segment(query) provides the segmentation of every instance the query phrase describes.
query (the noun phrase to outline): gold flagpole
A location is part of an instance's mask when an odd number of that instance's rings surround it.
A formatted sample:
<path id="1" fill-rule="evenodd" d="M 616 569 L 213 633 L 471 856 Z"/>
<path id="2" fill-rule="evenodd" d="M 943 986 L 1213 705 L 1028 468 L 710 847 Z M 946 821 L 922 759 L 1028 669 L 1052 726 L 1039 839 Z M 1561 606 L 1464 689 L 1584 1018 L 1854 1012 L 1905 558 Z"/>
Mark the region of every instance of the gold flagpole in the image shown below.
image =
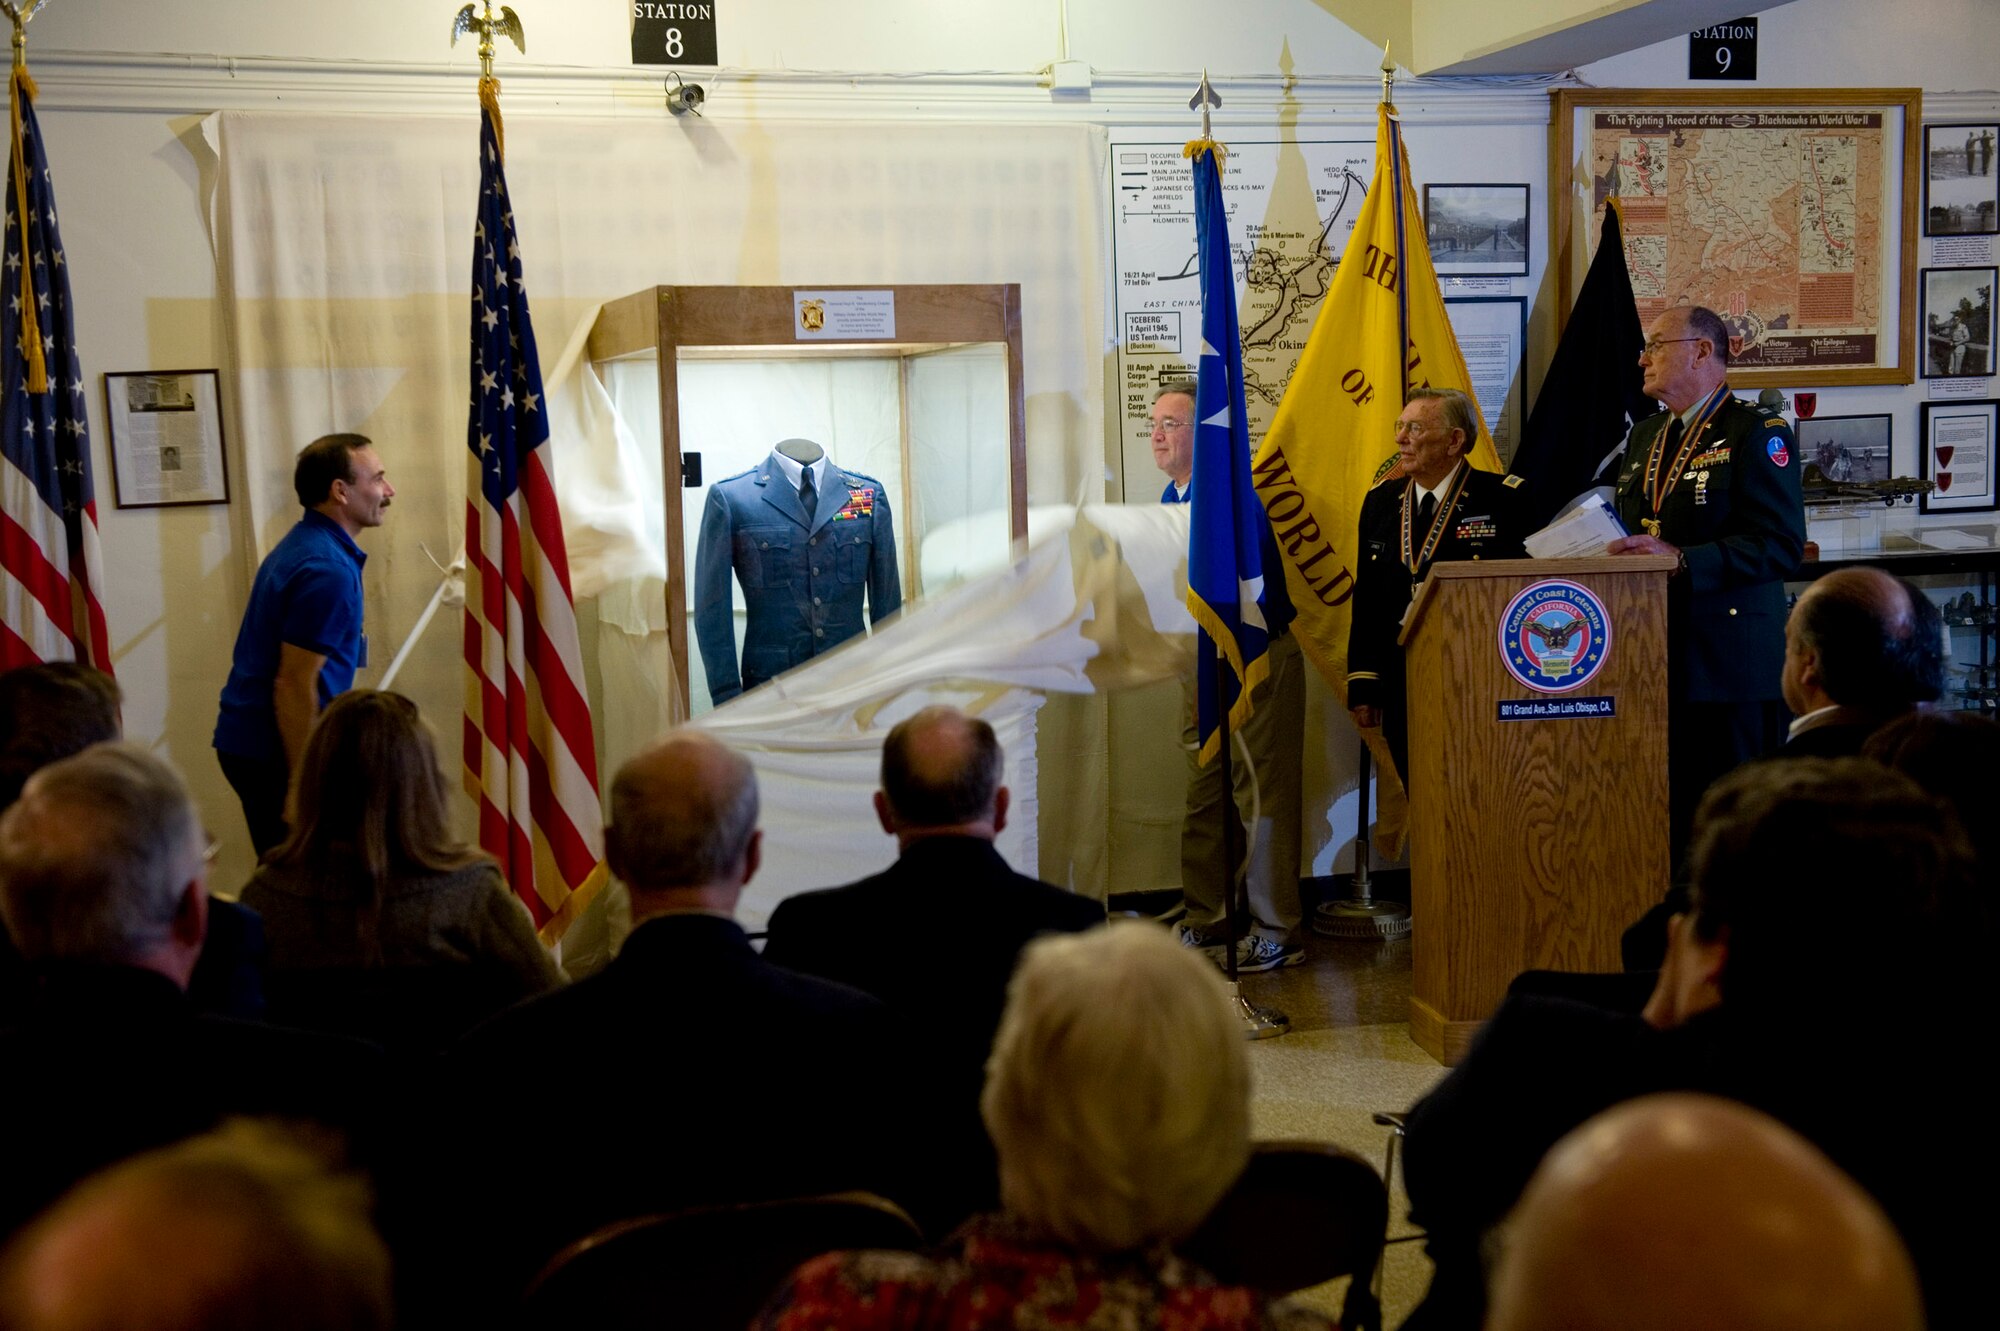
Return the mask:
<path id="1" fill-rule="evenodd" d="M 474 3 L 466 3 L 453 19 L 451 42 L 455 48 L 459 36 L 477 30 L 480 39 L 477 52 L 480 63 L 479 97 L 494 125 L 496 142 L 504 160 L 504 133 L 498 100 L 500 85 L 494 74 L 495 33 L 510 37 L 522 55 L 526 51 L 523 25 L 511 6 L 502 5 L 496 18 L 492 0 L 483 0 L 483 15 L 476 15 Z"/>
<path id="2" fill-rule="evenodd" d="M 27 392 L 39 394 L 48 392 L 46 361 L 30 265 L 26 263 L 30 217 L 27 205 L 27 167 L 24 153 L 22 99 L 33 100 L 37 90 L 27 68 L 25 26 L 48 0 L 29 0 L 24 4 L 0 0 L 0 7 L 11 20 L 13 61 L 10 79 L 10 112 L 12 159 L 21 172 L 14 181 L 13 209 L 21 227 L 23 261 L 20 271 L 21 338 Z"/>

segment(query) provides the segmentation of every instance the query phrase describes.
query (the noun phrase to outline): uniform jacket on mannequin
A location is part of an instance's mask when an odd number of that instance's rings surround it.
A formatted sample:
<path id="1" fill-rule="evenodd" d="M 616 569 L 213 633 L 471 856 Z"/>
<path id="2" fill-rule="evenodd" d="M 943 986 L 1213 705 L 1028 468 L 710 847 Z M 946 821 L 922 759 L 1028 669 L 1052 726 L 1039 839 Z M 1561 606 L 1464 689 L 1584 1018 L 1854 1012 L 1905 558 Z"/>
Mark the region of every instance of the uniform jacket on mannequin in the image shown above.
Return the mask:
<path id="1" fill-rule="evenodd" d="M 713 702 L 718 705 L 864 631 L 864 592 L 870 622 L 879 625 L 901 605 L 893 519 L 880 481 L 844 470 L 823 457 L 812 465 L 817 503 L 811 519 L 774 454 L 746 471 L 714 483 L 710 488 L 698 538 L 694 584 L 695 630 Z M 747 621 L 740 674 L 733 628 L 732 573 L 743 589 Z"/>

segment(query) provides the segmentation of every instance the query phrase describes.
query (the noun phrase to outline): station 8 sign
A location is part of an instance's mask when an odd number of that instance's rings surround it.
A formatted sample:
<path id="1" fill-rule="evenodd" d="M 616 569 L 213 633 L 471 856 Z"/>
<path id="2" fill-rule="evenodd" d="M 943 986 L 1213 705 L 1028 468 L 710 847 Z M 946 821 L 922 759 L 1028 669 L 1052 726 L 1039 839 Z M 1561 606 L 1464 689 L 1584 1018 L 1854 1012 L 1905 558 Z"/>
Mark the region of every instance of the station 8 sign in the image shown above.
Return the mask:
<path id="1" fill-rule="evenodd" d="M 710 66 L 717 65 L 716 0 L 632 0 L 631 58 L 635 64 Z"/>

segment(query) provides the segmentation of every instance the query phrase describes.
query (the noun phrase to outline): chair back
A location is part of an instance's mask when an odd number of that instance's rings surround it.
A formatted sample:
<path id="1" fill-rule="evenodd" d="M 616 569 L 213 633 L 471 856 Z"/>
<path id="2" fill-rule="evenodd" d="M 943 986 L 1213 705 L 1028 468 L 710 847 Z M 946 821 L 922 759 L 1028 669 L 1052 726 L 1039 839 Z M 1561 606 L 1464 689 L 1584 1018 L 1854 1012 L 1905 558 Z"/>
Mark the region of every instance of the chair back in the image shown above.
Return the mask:
<path id="1" fill-rule="evenodd" d="M 1292 1293 L 1345 1276 L 1352 1277 L 1342 1327 L 1379 1326 L 1379 1313 L 1373 1312 L 1372 1283 L 1383 1250 L 1388 1218 L 1387 1189 L 1374 1167 L 1359 1156 L 1326 1142 L 1268 1142 L 1254 1144 L 1246 1169 L 1182 1251 L 1224 1282 L 1275 1295 Z"/>
<path id="2" fill-rule="evenodd" d="M 922 1236 L 910 1217 L 887 1199 L 861 1191 L 829 1195 L 758 1203 L 706 1207 L 615 1222 L 569 1245 L 552 1259 L 523 1295 L 517 1324 L 525 1331 L 656 1331 L 740 1331 L 801 1263 L 827 1252 L 860 1249 L 915 1250 Z"/>

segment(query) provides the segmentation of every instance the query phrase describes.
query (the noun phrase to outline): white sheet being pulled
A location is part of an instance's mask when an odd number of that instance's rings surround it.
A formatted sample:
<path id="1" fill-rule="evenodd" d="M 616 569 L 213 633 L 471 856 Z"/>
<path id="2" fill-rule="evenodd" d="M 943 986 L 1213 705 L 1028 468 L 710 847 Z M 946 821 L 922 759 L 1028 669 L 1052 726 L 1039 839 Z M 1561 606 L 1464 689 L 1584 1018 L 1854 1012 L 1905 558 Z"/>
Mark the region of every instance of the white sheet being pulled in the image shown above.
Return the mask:
<path id="1" fill-rule="evenodd" d="M 1149 504 L 1037 509 L 1032 526 L 1048 533 L 1010 567 L 972 580 L 910 608 L 884 627 L 692 721 L 750 757 L 758 770 L 765 834 L 763 870 L 746 892 L 739 914 L 747 928 L 760 929 L 777 902 L 799 891 L 847 882 L 885 868 L 895 857 L 895 843 L 880 830 L 872 806 L 883 740 L 895 722 L 934 702 L 950 702 L 989 720 L 1005 748 L 1014 809 L 998 846 L 1011 863 L 1031 873 L 1037 863 L 1037 715 L 1048 693 L 1085 693 L 1140 685 L 1179 676 L 1192 664 L 1194 624 L 1185 607 L 1186 506 Z"/>

